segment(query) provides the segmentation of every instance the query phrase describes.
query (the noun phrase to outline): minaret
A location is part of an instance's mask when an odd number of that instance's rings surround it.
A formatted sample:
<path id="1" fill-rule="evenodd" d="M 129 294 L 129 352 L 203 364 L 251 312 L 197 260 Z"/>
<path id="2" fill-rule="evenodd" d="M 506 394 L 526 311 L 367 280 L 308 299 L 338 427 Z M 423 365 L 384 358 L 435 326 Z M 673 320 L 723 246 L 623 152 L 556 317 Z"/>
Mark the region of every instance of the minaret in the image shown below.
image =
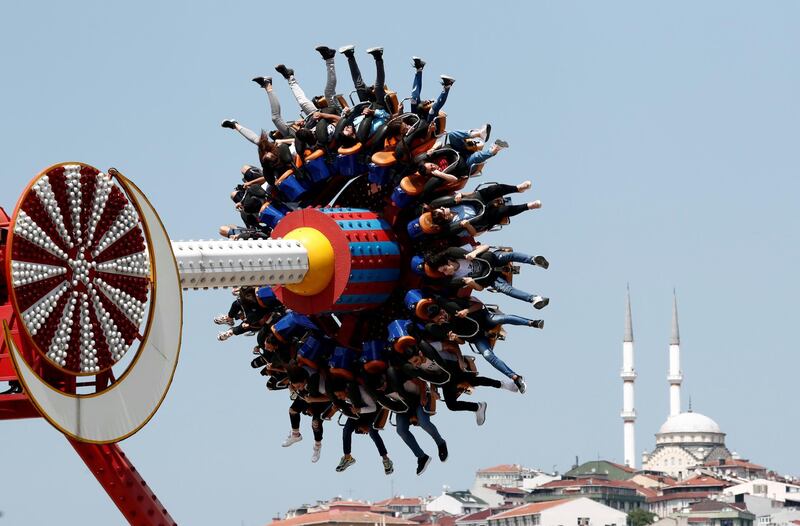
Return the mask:
<path id="1" fill-rule="evenodd" d="M 669 350 L 669 365 L 668 380 L 670 392 L 670 416 L 678 415 L 681 411 L 681 385 L 683 378 L 680 363 L 680 341 L 678 321 L 677 302 L 675 291 L 673 289 L 673 305 L 672 326 Z"/>
<path id="2" fill-rule="evenodd" d="M 636 414 L 634 406 L 634 383 L 636 376 L 634 365 L 634 352 L 630 292 L 628 287 L 627 293 L 625 331 L 623 343 L 623 365 L 621 375 L 623 382 L 623 408 L 621 415 L 623 421 L 624 443 L 624 464 L 632 468 L 636 468 L 635 427 Z"/>

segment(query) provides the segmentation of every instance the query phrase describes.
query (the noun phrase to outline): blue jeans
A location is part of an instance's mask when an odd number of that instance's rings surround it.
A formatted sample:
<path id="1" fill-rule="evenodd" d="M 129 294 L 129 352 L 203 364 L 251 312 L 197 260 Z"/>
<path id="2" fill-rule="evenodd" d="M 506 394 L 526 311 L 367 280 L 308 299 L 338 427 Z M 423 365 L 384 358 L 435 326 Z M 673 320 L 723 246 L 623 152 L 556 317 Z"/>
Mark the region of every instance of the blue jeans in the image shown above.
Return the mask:
<path id="1" fill-rule="evenodd" d="M 494 155 L 488 149 L 484 149 L 484 150 L 472 153 L 467 157 L 466 162 L 470 174 L 471 174 L 474 166 L 484 163 Z"/>
<path id="2" fill-rule="evenodd" d="M 523 253 L 513 251 L 509 252 L 497 251 L 499 252 L 493 252 L 499 262 L 504 265 L 511 262 L 520 263 L 530 264 L 534 264 L 533 257 Z"/>
<path id="3" fill-rule="evenodd" d="M 497 291 L 519 300 L 531 303 L 536 295 L 515 288 L 502 277 L 498 276 L 492 285 Z M 493 252 L 501 266 L 512 262 L 519 263 L 534 264 L 533 257 L 523 253 L 517 252 Z"/>
<path id="4" fill-rule="evenodd" d="M 426 455 L 419 445 L 416 439 L 409 429 L 410 423 L 410 416 L 407 411 L 406 413 L 396 413 L 396 425 L 397 433 L 406 444 L 412 451 L 417 458 Z M 445 442 L 439 433 L 437 427 L 431 421 L 429 416 L 420 405 L 417 405 L 416 414 L 419 426 L 430 435 L 438 446 Z"/>
<path id="5" fill-rule="evenodd" d="M 415 73 L 412 85 L 411 98 L 410 100 L 411 110 L 412 113 L 416 113 L 419 104 L 421 99 L 422 79 L 422 71 L 418 69 Z"/>
<path id="6" fill-rule="evenodd" d="M 465 141 L 469 136 L 469 132 L 465 131 L 457 130 L 458 131 L 447 132 L 447 142 L 451 148 L 459 152 L 466 152 L 466 145 Z"/>
<path id="7" fill-rule="evenodd" d="M 486 320 L 488 325 L 493 328 L 502 325 L 527 326 L 532 320 L 517 315 L 509 314 L 487 314 Z"/>
<path id="8" fill-rule="evenodd" d="M 502 277 L 498 276 L 495 280 L 492 285 L 494 289 L 513 298 L 530 303 L 533 302 L 535 295 L 521 290 L 514 287 L 510 284 Z"/>
<path id="9" fill-rule="evenodd" d="M 495 355 L 489 344 L 488 339 L 484 337 L 481 337 L 473 342 L 473 343 L 482 356 L 497 370 L 509 378 L 513 378 L 516 374 L 505 362 Z"/>
<path id="10" fill-rule="evenodd" d="M 431 123 L 438 114 L 441 109 L 444 105 L 446 101 L 448 96 L 449 90 L 443 89 L 432 106 L 426 118 L 426 122 Z"/>

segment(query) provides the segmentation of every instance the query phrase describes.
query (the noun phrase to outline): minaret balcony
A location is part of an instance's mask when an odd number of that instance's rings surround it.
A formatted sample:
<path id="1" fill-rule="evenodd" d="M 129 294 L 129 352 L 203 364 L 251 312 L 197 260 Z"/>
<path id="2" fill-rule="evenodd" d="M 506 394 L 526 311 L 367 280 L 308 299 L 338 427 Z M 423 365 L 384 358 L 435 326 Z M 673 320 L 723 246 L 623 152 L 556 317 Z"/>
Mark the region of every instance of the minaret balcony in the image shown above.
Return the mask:
<path id="1" fill-rule="evenodd" d="M 630 410 L 632 411 L 622 411 L 620 414 L 624 421 L 628 422 L 629 421 L 635 421 L 637 417 L 636 411 L 634 410 Z"/>
<path id="2" fill-rule="evenodd" d="M 623 380 L 628 381 L 632 381 L 636 379 L 637 375 L 637 373 L 633 370 L 622 370 L 620 374 L 620 376 Z"/>
<path id="3" fill-rule="evenodd" d="M 683 378 L 682 372 L 677 374 L 669 374 L 667 375 L 667 379 L 670 384 L 679 384 L 682 382 Z"/>

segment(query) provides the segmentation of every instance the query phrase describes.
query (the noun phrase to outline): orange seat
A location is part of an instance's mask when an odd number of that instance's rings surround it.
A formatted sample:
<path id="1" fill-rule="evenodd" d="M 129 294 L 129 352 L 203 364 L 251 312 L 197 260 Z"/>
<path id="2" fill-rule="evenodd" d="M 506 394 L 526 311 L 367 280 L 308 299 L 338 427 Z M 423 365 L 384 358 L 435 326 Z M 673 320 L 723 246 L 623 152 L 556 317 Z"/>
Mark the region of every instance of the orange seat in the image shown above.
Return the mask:
<path id="1" fill-rule="evenodd" d="M 397 161 L 394 151 L 382 151 L 376 153 L 372 155 L 372 162 L 377 165 L 383 167 L 387 167 L 392 165 Z"/>
<path id="2" fill-rule="evenodd" d="M 395 351 L 402 353 L 412 346 L 416 345 L 416 339 L 409 335 L 405 335 L 396 340 L 393 346 Z"/>
<path id="3" fill-rule="evenodd" d="M 337 377 L 342 378 L 349 380 L 353 380 L 354 376 L 353 372 L 347 369 L 339 368 L 330 368 L 329 370 L 330 374 Z"/>
<path id="4" fill-rule="evenodd" d="M 434 133 L 438 136 L 444 134 L 446 131 L 447 115 L 444 111 L 440 111 L 439 114 L 435 120 L 435 125 L 436 127 Z"/>
<path id="5" fill-rule="evenodd" d="M 417 146 L 412 149 L 412 158 L 422 154 L 427 152 L 435 143 L 435 139 L 432 138 Z"/>
<path id="6" fill-rule="evenodd" d="M 374 360 L 364 363 L 363 368 L 367 373 L 372 374 L 379 374 L 383 372 L 387 369 L 387 363 L 382 360 Z"/>
<path id="7" fill-rule="evenodd" d="M 349 148 L 341 147 L 337 150 L 340 155 L 351 155 L 357 153 L 362 147 L 362 143 L 359 142 Z"/>
<path id="8" fill-rule="evenodd" d="M 387 105 L 387 109 L 390 114 L 397 114 L 399 107 L 399 103 L 398 98 L 396 92 L 392 91 L 388 91 L 386 94 L 385 101 Z"/>
<path id="9" fill-rule="evenodd" d="M 426 276 L 436 279 L 444 277 L 444 274 L 441 273 L 437 270 L 433 268 L 427 263 L 424 264 L 424 269 Z"/>
<path id="10" fill-rule="evenodd" d="M 324 151 L 323 149 L 318 149 L 305 156 L 305 161 L 309 161 L 317 159 L 323 156 L 325 152 Z"/>
<path id="11" fill-rule="evenodd" d="M 420 194 L 424 187 L 425 182 L 423 178 L 417 174 L 412 174 L 411 176 L 407 176 L 402 179 L 400 183 L 400 187 L 409 195 L 415 196 Z"/>
<path id="12" fill-rule="evenodd" d="M 433 221 L 431 212 L 426 212 L 420 215 L 419 220 L 420 227 L 423 233 L 428 234 L 434 234 L 439 232 L 440 228 Z"/>
<path id="13" fill-rule="evenodd" d="M 415 315 L 419 318 L 425 320 L 429 320 L 429 318 L 426 311 L 428 306 L 433 304 L 434 300 L 431 298 L 425 298 L 417 302 L 415 309 Z"/>
<path id="14" fill-rule="evenodd" d="M 298 363 L 305 366 L 309 367 L 313 369 L 318 369 L 318 364 L 315 362 L 307 358 L 302 356 L 298 356 L 297 359 Z"/>

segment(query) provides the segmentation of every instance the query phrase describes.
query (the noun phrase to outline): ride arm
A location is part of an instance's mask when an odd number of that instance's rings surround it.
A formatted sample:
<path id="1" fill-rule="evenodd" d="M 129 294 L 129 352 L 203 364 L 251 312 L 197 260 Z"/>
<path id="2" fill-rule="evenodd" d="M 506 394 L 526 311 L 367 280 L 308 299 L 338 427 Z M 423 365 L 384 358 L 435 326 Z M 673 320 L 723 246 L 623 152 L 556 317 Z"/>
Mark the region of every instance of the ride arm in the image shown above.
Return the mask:
<path id="1" fill-rule="evenodd" d="M 338 115 L 328 113 L 316 112 L 315 111 L 314 116 L 317 120 L 326 120 L 330 121 L 334 123 L 338 123 L 338 121 L 342 118 Z"/>
<path id="2" fill-rule="evenodd" d="M 442 179 L 448 182 L 453 182 L 458 181 L 458 177 L 447 173 L 437 169 L 432 171 L 431 175 Z"/>
<path id="3" fill-rule="evenodd" d="M 466 231 L 470 236 L 474 237 L 478 235 L 479 233 L 469 221 L 470 220 L 463 220 L 458 223 L 458 225 Z"/>
<path id="4" fill-rule="evenodd" d="M 482 244 L 477 247 L 465 256 L 467 260 L 472 260 L 485 252 L 491 248 L 490 245 Z"/>

